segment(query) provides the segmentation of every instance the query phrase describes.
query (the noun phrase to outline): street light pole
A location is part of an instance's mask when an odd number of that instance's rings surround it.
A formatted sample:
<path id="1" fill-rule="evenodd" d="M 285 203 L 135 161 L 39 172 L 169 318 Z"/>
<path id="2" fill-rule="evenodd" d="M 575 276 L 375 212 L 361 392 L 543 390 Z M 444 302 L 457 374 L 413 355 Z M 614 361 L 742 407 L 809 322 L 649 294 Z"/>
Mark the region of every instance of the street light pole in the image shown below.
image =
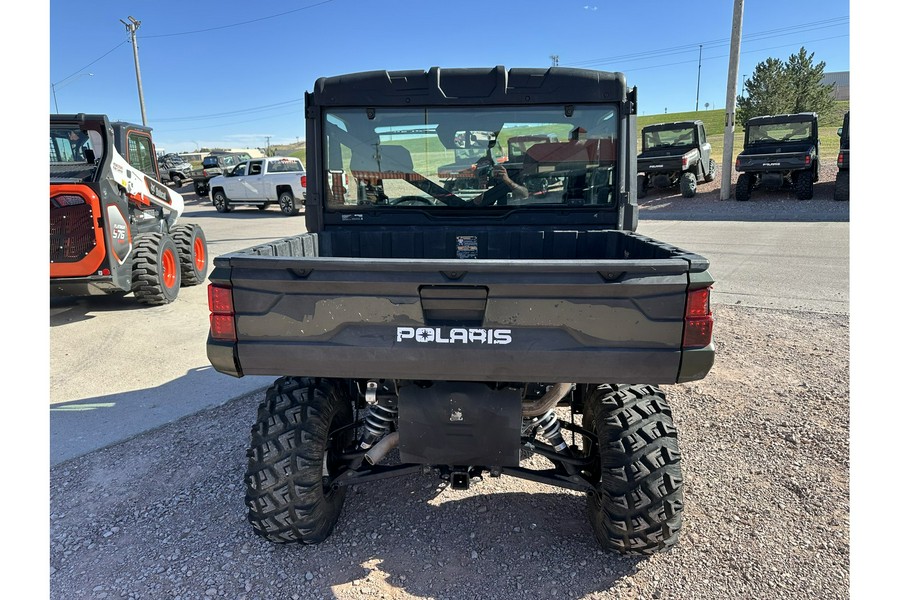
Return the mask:
<path id="1" fill-rule="evenodd" d="M 147 122 L 143 96 L 141 76 L 138 55 L 138 50 L 136 36 L 136 31 L 142 23 L 131 16 L 128 16 L 130 23 L 120 20 L 125 26 L 130 35 L 133 47 L 133 51 L 134 57 L 137 85 L 143 125 L 146 126 Z"/>

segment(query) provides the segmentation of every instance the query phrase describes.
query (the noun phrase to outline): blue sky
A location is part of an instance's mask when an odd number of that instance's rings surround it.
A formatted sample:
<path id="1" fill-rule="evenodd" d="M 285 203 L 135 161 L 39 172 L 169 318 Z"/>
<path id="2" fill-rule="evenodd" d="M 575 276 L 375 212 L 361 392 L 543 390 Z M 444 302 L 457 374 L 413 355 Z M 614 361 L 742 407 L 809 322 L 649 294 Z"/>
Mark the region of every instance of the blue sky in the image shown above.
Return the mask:
<path id="1" fill-rule="evenodd" d="M 142 22 L 136 33 L 146 116 L 158 146 L 170 151 L 186 151 L 205 146 L 254 147 L 296 141 L 305 137 L 301 99 L 319 77 L 364 70 L 480 66 L 534 67 L 549 66 L 555 54 L 560 65 L 624 72 L 630 84 L 637 85 L 640 115 L 693 110 L 695 106 L 724 109 L 733 3 L 721 0 L 690 6 L 669 1 L 602 2 L 598 0 L 528 0 L 498 3 L 464 0 L 451 2 L 387 0 L 309 0 L 278 3 L 96 0 L 89 2 L 49 1 L 49 79 L 45 99 L 51 112 L 96 112 L 118 120 L 142 122 L 133 51 L 123 20 L 131 16 Z M 769 56 L 785 59 L 803 46 L 830 71 L 849 71 L 850 11 L 848 0 L 746 0 L 739 77 L 751 74 L 754 66 Z"/>

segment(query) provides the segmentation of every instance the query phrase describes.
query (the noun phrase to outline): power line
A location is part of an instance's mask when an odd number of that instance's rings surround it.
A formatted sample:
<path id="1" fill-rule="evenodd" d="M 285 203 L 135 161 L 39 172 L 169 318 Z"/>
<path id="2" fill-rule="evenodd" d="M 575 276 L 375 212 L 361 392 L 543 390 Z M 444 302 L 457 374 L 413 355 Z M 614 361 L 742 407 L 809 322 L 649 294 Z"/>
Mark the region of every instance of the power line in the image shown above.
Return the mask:
<path id="1" fill-rule="evenodd" d="M 110 54 L 117 49 L 130 41 L 126 39 L 118 44 L 114 47 L 96 59 L 84 66 L 79 69 L 72 74 L 54 83 L 57 86 L 67 80 L 79 74 L 83 71 L 103 58 Z"/>
<path id="2" fill-rule="evenodd" d="M 180 117 L 176 117 L 156 119 L 157 122 L 173 122 L 201 120 L 228 117 L 275 109 L 301 102 L 302 98 L 297 98 L 289 100 L 262 106 L 239 109 L 232 111 L 217 113 L 213 113 L 205 115 L 199 115 Z"/>
<path id="3" fill-rule="evenodd" d="M 143 36 L 143 39 L 168 37 L 188 35 L 222 29 L 234 27 L 271 19 L 306 10 L 329 3 L 337 0 L 323 0 L 323 1 L 304 7 L 287 11 L 273 15 L 258 18 L 242 22 L 199 30 L 177 33 L 166 34 L 148 35 Z M 61 83 L 80 73 L 89 67 L 107 56 L 120 47 L 130 42 L 130 38 L 121 42 L 111 49 L 65 78 L 54 83 L 58 86 Z"/>
<path id="4" fill-rule="evenodd" d="M 636 71 L 653 69 L 686 64 L 693 64 L 694 60 L 685 60 L 676 62 L 661 64 L 656 64 L 645 67 L 630 68 L 628 71 L 630 73 Z M 796 44 L 786 44 L 777 46 L 751 50 L 740 52 L 741 56 L 765 51 L 769 50 L 796 46 Z M 811 42 L 822 41 L 840 38 L 849 36 L 846 34 L 800 42 L 800 44 L 807 44 Z M 717 56 L 707 57 L 707 60 L 712 59 L 723 58 L 728 55 L 715 55 Z"/>
<path id="5" fill-rule="evenodd" d="M 600 63 L 615 62 L 623 62 L 648 59 L 661 55 L 667 55 L 692 52 L 696 50 L 698 43 L 694 43 L 633 53 L 571 62 L 567 66 L 587 66 Z M 743 35 L 743 41 L 755 41 L 797 33 L 806 32 L 840 25 L 848 22 L 850 17 L 840 17 L 814 22 L 769 30 Z M 730 45 L 730 39 L 725 38 L 715 40 L 705 41 L 701 43 L 710 48 Z"/>
<path id="6" fill-rule="evenodd" d="M 204 29 L 175 33 L 166 34 L 148 35 L 144 36 L 144 39 L 153 38 L 176 37 L 174 36 L 192 35 L 200 33 L 236 27 L 259 22 L 276 18 L 317 7 L 334 1 L 336 0 L 324 0 L 318 3 L 272 15 L 226 25 L 211 27 Z"/>

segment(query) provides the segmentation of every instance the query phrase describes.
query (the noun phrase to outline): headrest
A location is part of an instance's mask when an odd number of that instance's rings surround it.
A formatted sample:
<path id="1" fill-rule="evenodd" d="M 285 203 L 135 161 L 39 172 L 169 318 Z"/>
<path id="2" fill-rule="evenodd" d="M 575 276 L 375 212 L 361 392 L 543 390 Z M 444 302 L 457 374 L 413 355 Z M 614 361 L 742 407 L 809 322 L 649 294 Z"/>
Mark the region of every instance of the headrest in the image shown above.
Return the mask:
<path id="1" fill-rule="evenodd" d="M 375 149 L 370 146 L 354 150 L 351 156 L 350 169 L 354 176 L 360 178 L 395 179 L 406 179 L 408 174 L 414 172 L 413 162 L 410 153 L 405 147 L 397 145 L 381 145 L 378 149 L 379 153 L 376 157 Z"/>

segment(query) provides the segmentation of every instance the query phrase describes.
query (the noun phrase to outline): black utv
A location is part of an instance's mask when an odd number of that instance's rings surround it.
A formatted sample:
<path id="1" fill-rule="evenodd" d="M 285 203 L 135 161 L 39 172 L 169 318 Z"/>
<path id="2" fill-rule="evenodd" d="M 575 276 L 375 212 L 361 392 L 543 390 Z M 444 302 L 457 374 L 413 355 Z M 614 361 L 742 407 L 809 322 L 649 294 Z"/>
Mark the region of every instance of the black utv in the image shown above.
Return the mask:
<path id="1" fill-rule="evenodd" d="M 792 190 L 798 200 L 807 200 L 813 198 L 813 183 L 819 179 L 819 153 L 818 118 L 815 112 L 797 113 L 798 114 L 769 115 L 750 118 L 746 123 L 744 149 L 735 160 L 735 170 L 740 173 L 736 184 L 735 197 L 738 201 L 748 201 L 754 189 L 761 188 L 770 192 L 788 188 Z"/>
<path id="2" fill-rule="evenodd" d="M 834 200 L 843 201 L 848 201 L 850 193 L 849 152 L 849 111 L 844 115 L 842 127 L 837 130 L 840 137 L 840 143 L 837 164 L 838 169 L 835 180 Z"/>
<path id="3" fill-rule="evenodd" d="M 716 162 L 711 157 L 711 146 L 707 139 L 703 122 L 699 120 L 655 124 L 643 128 L 641 153 L 637 158 L 637 198 L 644 198 L 650 187 L 659 188 L 666 188 L 679 185 L 682 196 L 688 198 L 695 196 L 698 182 L 711 182 L 715 179 L 717 171 Z"/>

